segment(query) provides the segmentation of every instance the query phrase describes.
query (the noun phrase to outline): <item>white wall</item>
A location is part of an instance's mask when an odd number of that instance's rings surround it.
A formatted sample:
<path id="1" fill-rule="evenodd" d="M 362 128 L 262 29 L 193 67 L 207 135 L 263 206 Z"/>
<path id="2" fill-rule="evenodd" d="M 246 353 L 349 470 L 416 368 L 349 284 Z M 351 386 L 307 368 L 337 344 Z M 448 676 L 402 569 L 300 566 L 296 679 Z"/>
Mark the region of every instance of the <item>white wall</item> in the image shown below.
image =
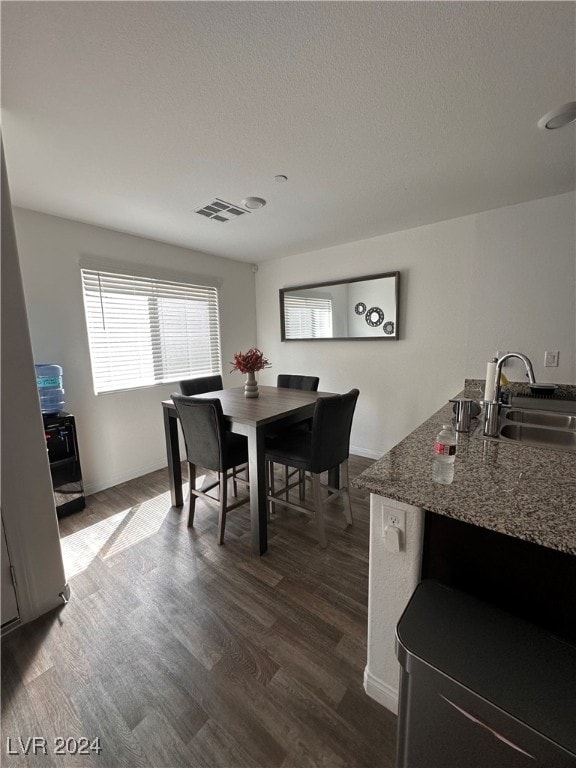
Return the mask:
<path id="1" fill-rule="evenodd" d="M 65 579 L 53 493 L 37 390 L 21 275 L 13 224 L 9 190 L 2 149 L 2 220 L 1 224 L 2 268 L 1 288 L 2 360 L 1 384 L 2 396 L 1 432 L 2 436 L 2 515 L 11 562 L 16 574 L 16 588 L 20 619 L 26 622 L 61 604 L 60 594 L 65 588 Z"/>
<path id="2" fill-rule="evenodd" d="M 420 579 L 424 525 L 424 512 L 419 508 L 372 494 L 370 498 L 370 545 L 367 662 L 364 674 L 364 684 L 367 694 L 396 714 L 398 710 L 399 676 L 400 669 L 395 652 L 395 628 L 410 598 Z M 390 552 L 385 549 L 383 531 L 390 513 L 396 514 L 400 511 L 405 517 L 405 531 L 400 552 Z"/>
<path id="3" fill-rule="evenodd" d="M 79 260 L 84 257 L 99 258 L 156 269 L 160 268 L 188 275 L 195 281 L 203 276 L 220 281 L 220 296 L 223 378 L 228 385 L 239 385 L 243 382 L 239 374 L 229 374 L 233 353 L 255 345 L 256 331 L 254 276 L 251 265 L 220 258 L 109 230 L 22 209 L 14 208 L 14 215 L 35 363 L 56 363 L 63 366 L 67 410 L 75 414 L 78 426 L 80 455 L 86 491 L 91 493 L 167 465 L 160 402 L 178 389 L 176 383 L 96 396 L 93 391 L 80 277 Z"/>
<path id="4" fill-rule="evenodd" d="M 349 327 L 351 336 L 379 338 L 383 337 L 383 324 L 375 327 L 368 325 L 366 321 L 370 308 L 379 307 L 384 312 L 384 321 L 395 321 L 396 300 L 395 295 L 395 282 L 393 278 L 386 278 L 381 280 L 354 282 L 349 285 L 348 298 Z M 363 302 L 366 306 L 366 311 L 363 315 L 359 315 L 354 311 L 358 302 Z"/>
<path id="5" fill-rule="evenodd" d="M 169 385 L 95 397 L 92 388 L 78 262 L 82 256 L 115 259 L 221 279 L 223 374 L 228 385 L 241 383 L 238 374 L 228 374 L 233 352 L 252 345 L 256 337 L 274 366 L 260 373 L 261 384 L 274 383 L 278 372 L 319 374 L 321 390 L 343 392 L 357 385 L 361 391 L 352 433 L 352 451 L 378 458 L 462 388 L 464 377 L 484 377 L 487 359 L 499 349 L 522 350 L 533 359 L 537 380 L 576 383 L 576 328 L 575 195 L 570 193 L 261 264 L 256 277 L 256 294 L 251 266 L 99 228 L 16 208 L 15 221 L 35 361 L 63 364 L 68 409 L 78 417 L 81 455 L 86 486 L 89 493 L 165 465 L 160 401 L 176 387 Z M 401 270 L 400 341 L 344 341 L 280 342 L 279 287 Z M 544 349 L 560 349 L 560 368 L 543 369 Z M 513 365 L 506 371 L 511 378 L 522 379 L 522 371 Z"/>
<path id="6" fill-rule="evenodd" d="M 258 343 L 274 366 L 261 374 L 262 384 L 273 383 L 278 372 L 319 375 L 321 391 L 344 392 L 357 385 L 361 391 L 352 432 L 352 452 L 377 457 L 383 454 L 462 388 L 464 377 L 484 378 L 487 360 L 499 349 L 525 352 L 533 361 L 537 380 L 564 383 L 576 383 L 576 345 L 575 194 L 569 193 L 413 229 L 260 264 L 256 279 Z M 400 341 L 339 341 L 281 342 L 278 291 L 281 287 L 396 270 L 401 272 L 400 305 Z M 543 368 L 544 350 L 560 349 L 560 367 Z M 506 369 L 510 379 L 523 380 L 523 371 L 514 364 Z"/>

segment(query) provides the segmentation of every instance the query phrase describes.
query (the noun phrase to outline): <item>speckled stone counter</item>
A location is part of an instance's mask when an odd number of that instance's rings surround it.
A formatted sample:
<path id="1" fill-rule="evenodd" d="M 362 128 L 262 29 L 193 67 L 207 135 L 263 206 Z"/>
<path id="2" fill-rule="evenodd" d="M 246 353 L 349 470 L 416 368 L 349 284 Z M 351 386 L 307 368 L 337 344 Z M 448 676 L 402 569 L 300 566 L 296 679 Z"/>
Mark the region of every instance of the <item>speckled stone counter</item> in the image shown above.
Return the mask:
<path id="1" fill-rule="evenodd" d="M 452 405 L 448 403 L 380 459 L 353 480 L 352 486 L 446 516 L 561 551 L 576 555 L 576 453 L 531 447 L 480 438 L 474 435 L 478 420 L 473 419 L 471 433 L 459 433 L 453 483 L 449 485 L 436 484 L 432 479 L 433 446 L 434 440 L 442 425 L 452 420 Z M 471 397 L 478 401 L 482 398 L 483 382 L 470 380 L 458 396 Z M 565 387 L 569 397 L 576 388 Z"/>

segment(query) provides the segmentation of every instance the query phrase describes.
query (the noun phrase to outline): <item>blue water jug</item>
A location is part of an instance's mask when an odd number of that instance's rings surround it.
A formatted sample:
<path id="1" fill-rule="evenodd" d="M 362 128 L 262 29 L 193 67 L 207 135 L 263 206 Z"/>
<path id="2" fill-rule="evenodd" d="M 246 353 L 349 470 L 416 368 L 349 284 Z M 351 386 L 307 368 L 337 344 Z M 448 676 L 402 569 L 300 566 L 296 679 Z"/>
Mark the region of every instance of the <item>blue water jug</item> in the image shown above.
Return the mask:
<path id="1" fill-rule="evenodd" d="M 65 403 L 62 377 L 63 371 L 62 367 L 54 364 L 40 364 L 35 365 L 37 385 L 42 413 L 52 414 L 62 410 Z"/>

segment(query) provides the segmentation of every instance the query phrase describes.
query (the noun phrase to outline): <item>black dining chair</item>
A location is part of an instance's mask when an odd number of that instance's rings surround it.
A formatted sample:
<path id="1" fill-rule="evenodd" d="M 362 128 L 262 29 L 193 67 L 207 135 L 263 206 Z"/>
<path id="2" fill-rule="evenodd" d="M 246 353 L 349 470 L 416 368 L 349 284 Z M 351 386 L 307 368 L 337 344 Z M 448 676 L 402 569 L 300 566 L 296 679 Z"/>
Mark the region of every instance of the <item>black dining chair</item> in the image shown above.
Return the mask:
<path id="1" fill-rule="evenodd" d="M 188 396 L 192 396 L 203 393 L 215 391 L 223 389 L 222 375 L 212 375 L 193 379 L 183 380 L 178 383 L 182 394 Z"/>
<path id="2" fill-rule="evenodd" d="M 359 389 L 353 389 L 346 394 L 318 398 L 315 408 L 311 431 L 292 431 L 283 436 L 283 440 L 271 440 L 266 442 L 266 460 L 269 464 L 276 463 L 308 472 L 311 476 L 313 493 L 313 505 L 309 508 L 301 499 L 301 504 L 286 499 L 285 487 L 275 491 L 273 473 L 269 473 L 270 481 L 267 497 L 269 505 L 279 504 L 315 515 L 320 547 L 325 548 L 327 544 L 323 512 L 325 505 L 338 496 L 343 496 L 344 509 L 347 525 L 352 525 L 352 515 L 349 491 L 348 463 L 350 436 L 353 416 L 359 394 Z M 340 471 L 340 488 L 336 489 L 321 483 L 321 473 L 337 467 Z M 322 498 L 322 489 L 328 490 L 328 497 Z"/>
<path id="3" fill-rule="evenodd" d="M 277 387 L 282 388 L 297 389 L 309 391 L 317 391 L 319 384 L 319 377 L 303 375 L 279 374 L 277 377 Z M 286 498 L 288 498 L 289 489 L 297 485 L 299 486 L 300 498 L 304 500 L 305 494 L 305 487 L 304 474 L 300 471 L 290 471 L 289 467 L 285 465 L 284 474 L 284 483 Z M 312 418 L 288 428 L 289 431 L 298 430 L 303 429 L 309 431 L 312 425 Z M 281 440 L 286 431 L 286 429 L 270 437 Z M 290 480 L 298 473 L 298 480 L 290 485 Z M 275 472 L 273 463 L 270 467 L 270 473 Z"/>
<path id="4" fill-rule="evenodd" d="M 209 392 L 217 391 L 223 389 L 223 381 L 221 375 L 210 375 L 193 379 L 183 380 L 179 382 L 180 389 L 182 394 L 188 396 L 193 396 Z M 237 483 L 239 479 L 242 482 L 247 482 L 248 469 L 247 465 L 240 467 L 234 467 L 233 471 L 234 495 L 237 495 Z M 239 478 L 238 472 L 245 472 L 245 478 Z"/>
<path id="5" fill-rule="evenodd" d="M 300 389 L 310 391 L 317 391 L 319 384 L 319 377 L 300 375 L 279 374 L 277 378 L 277 387 L 282 388 Z"/>
<path id="6" fill-rule="evenodd" d="M 249 496 L 238 498 L 233 503 L 228 504 L 228 479 L 234 478 L 234 497 L 237 493 L 236 483 L 245 481 L 232 473 L 234 469 L 248 462 L 247 437 L 227 431 L 220 400 L 216 398 L 195 398 L 174 393 L 171 396 L 178 413 L 184 436 L 189 473 L 188 526 L 193 526 L 196 497 L 219 505 L 218 544 L 223 544 L 227 513 L 248 501 Z M 217 479 L 196 490 L 196 465 L 217 473 Z M 214 497 L 207 492 L 219 486 L 219 497 Z"/>

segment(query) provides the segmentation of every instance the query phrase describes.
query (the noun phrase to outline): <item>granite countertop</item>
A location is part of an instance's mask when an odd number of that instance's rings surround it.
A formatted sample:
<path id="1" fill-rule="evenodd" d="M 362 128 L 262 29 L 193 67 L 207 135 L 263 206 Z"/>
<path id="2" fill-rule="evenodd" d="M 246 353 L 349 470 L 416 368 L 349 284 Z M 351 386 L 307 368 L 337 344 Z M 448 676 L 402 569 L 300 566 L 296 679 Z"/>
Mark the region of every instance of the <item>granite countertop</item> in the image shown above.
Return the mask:
<path id="1" fill-rule="evenodd" d="M 478 420 L 473 418 L 470 433 L 459 433 L 453 483 L 447 486 L 432 482 L 433 443 L 443 424 L 452 420 L 452 403 L 447 403 L 424 423 L 352 481 L 353 486 L 446 516 L 572 554 L 576 554 L 576 454 L 480 438 L 474 435 Z M 456 397 L 470 397 L 477 401 L 482 398 L 484 381 L 467 380 L 464 390 Z M 569 400 L 576 387 L 563 387 L 563 393 Z"/>

